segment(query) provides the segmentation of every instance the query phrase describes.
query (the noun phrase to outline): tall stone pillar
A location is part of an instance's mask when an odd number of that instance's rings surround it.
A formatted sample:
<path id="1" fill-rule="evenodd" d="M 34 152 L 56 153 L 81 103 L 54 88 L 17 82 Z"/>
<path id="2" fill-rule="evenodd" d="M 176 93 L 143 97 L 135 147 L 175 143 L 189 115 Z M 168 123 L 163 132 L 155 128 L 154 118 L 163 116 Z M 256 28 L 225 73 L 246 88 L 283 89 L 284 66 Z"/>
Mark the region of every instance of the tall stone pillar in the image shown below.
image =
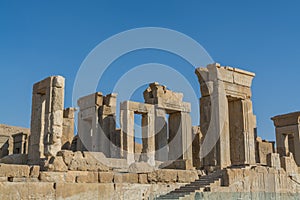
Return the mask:
<path id="1" fill-rule="evenodd" d="M 246 100 L 242 100 L 243 110 L 244 127 L 244 131 L 245 159 L 245 164 L 249 164 L 252 165 L 256 164 L 255 153 L 255 135 L 256 121 L 256 117 L 253 113 L 252 102 L 250 99 L 244 99 Z"/>
<path id="2" fill-rule="evenodd" d="M 61 150 L 61 141 L 63 126 L 64 93 L 65 79 L 60 76 L 53 76 L 45 79 L 33 85 L 32 107 L 31 124 L 31 132 L 29 136 L 28 161 L 29 164 L 40 164 L 41 159 L 46 159 L 51 156 L 55 156 L 58 151 Z"/>
<path id="3" fill-rule="evenodd" d="M 157 108 L 156 106 L 155 113 L 155 156 L 156 160 L 161 161 L 167 161 L 168 159 L 168 131 L 166 117 L 166 111 L 163 109 Z"/>
<path id="4" fill-rule="evenodd" d="M 74 124 L 75 112 L 75 108 L 68 108 L 64 110 L 63 127 L 62 143 L 62 149 L 70 150 L 71 149 L 71 145 L 74 137 Z"/>
<path id="5" fill-rule="evenodd" d="M 117 94 L 113 93 L 109 94 L 104 97 L 103 106 L 101 106 L 98 113 L 99 117 L 99 123 L 101 128 L 101 132 L 104 137 L 104 139 L 102 139 L 101 147 L 100 151 L 103 152 L 109 157 L 119 158 L 119 151 L 120 149 L 115 145 L 117 145 L 115 141 L 117 136 L 114 134 L 118 133 L 116 131 L 116 108 Z"/>
<path id="6" fill-rule="evenodd" d="M 216 144 L 216 152 L 215 154 L 217 158 L 217 167 L 222 169 L 226 167 L 231 165 L 230 154 L 230 142 L 229 127 L 228 104 L 225 91 L 224 84 L 220 79 L 219 81 L 220 75 L 216 67 L 212 66 L 208 67 L 210 74 L 211 78 L 213 81 L 213 90 L 211 96 L 211 105 L 212 103 L 211 112 L 211 118 L 209 130 L 208 129 L 209 133 L 215 141 L 219 133 L 219 139 Z"/>
<path id="7" fill-rule="evenodd" d="M 126 101 L 125 104 L 121 105 L 120 118 L 121 125 L 122 129 L 121 128 L 122 133 L 121 133 L 123 141 L 121 151 L 122 151 L 121 155 L 127 160 L 128 165 L 129 165 L 135 162 L 134 155 L 134 111 L 129 110 L 129 106 Z"/>
<path id="8" fill-rule="evenodd" d="M 148 163 L 152 166 L 155 166 L 155 148 L 154 121 L 154 110 L 151 112 L 146 113 L 148 114 L 143 114 L 142 117 L 142 141 L 143 145 L 142 152 L 142 159 L 143 161 Z"/>

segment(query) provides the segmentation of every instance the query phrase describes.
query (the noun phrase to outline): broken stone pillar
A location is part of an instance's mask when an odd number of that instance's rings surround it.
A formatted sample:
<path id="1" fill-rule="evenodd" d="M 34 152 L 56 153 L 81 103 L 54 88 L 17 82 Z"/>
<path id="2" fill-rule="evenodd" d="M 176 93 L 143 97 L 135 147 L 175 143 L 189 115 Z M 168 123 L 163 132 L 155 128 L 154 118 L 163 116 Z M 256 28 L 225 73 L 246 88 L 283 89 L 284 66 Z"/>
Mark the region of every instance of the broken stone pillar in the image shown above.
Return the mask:
<path id="1" fill-rule="evenodd" d="M 64 115 L 63 122 L 63 128 L 62 143 L 62 149 L 66 150 L 70 150 L 71 149 L 71 145 L 74 138 L 74 123 L 75 113 L 76 109 L 74 108 L 68 108 L 64 110 L 63 115 Z"/>
<path id="2" fill-rule="evenodd" d="M 196 73 L 198 77 L 202 96 L 200 100 L 200 123 L 201 131 L 203 134 L 203 144 L 201 144 L 201 157 L 203 157 L 203 167 L 224 168 L 231 165 L 248 165 L 255 164 L 255 138 L 256 118 L 253 113 L 251 97 L 251 88 L 252 80 L 255 75 L 256 74 L 235 68 L 229 67 L 222 67 L 218 64 L 207 65 L 207 68 L 197 68 Z"/>
<path id="3" fill-rule="evenodd" d="M 142 117 L 142 152 L 141 161 L 147 162 L 148 163 L 152 166 L 155 166 L 155 141 L 154 118 L 154 109 L 151 110 L 151 111 L 146 114 L 143 114 Z"/>
<path id="4" fill-rule="evenodd" d="M 288 156 L 290 152 L 291 153 L 292 153 L 296 162 L 299 167 L 300 165 L 300 112 L 293 112 L 295 113 L 290 113 L 282 115 L 274 116 L 276 117 L 270 118 L 273 120 L 276 130 L 276 141 L 277 151 L 280 155 L 281 156 Z"/>
<path id="5" fill-rule="evenodd" d="M 257 137 L 256 140 L 256 162 L 261 164 L 263 165 L 267 165 L 267 156 L 272 154 L 275 153 L 275 148 L 274 146 L 275 142 L 269 142 L 265 140 L 263 140 L 259 137 Z"/>
<path id="6" fill-rule="evenodd" d="M 114 93 L 106 95 L 103 99 L 103 106 L 100 107 L 99 114 L 99 123 L 101 128 L 107 139 L 109 139 L 109 147 L 107 146 L 109 149 L 110 153 L 110 157 L 117 158 L 121 157 L 120 156 L 120 147 L 118 144 L 119 139 L 118 138 L 119 136 L 117 131 L 116 133 L 116 110 L 117 94 Z M 108 144 L 103 144 L 106 145 Z"/>
<path id="7" fill-rule="evenodd" d="M 45 79 L 33 85 L 32 109 L 31 122 L 31 131 L 29 137 L 28 160 L 28 164 L 40 164 L 41 159 L 45 159 L 51 156 L 56 156 L 56 153 L 61 150 L 61 140 L 63 128 L 63 119 L 64 97 L 64 91 L 65 79 L 60 76 L 53 76 Z"/>

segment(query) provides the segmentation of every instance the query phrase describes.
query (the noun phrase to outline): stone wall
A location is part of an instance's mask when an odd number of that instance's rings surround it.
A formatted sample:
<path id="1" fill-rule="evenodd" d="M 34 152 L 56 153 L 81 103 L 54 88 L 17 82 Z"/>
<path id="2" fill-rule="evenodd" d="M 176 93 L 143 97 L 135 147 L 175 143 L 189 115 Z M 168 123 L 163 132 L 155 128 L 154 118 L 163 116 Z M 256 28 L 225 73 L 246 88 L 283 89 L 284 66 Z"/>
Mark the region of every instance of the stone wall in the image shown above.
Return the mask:
<path id="1" fill-rule="evenodd" d="M 169 192 L 198 178 L 197 171 L 177 170 L 159 170 L 147 173 L 124 173 L 109 171 L 70 171 L 60 172 L 40 171 L 39 166 L 15 165 L 0 164 L 0 199 L 86 199 L 153 199 L 158 196 Z"/>
<path id="2" fill-rule="evenodd" d="M 16 165 L 10 165 L 0 164 L 0 199 L 83 199 L 153 199 L 161 194 L 165 194 L 198 178 L 198 173 L 194 170 L 158 170 L 146 173 L 122 173 L 114 171 L 72 171 L 58 172 L 40 171 L 38 166 Z M 258 197 L 253 199 L 258 199 L 264 195 L 268 194 L 272 195 L 276 193 L 278 195 L 285 194 L 291 196 L 300 192 L 300 187 L 299 183 L 300 179 L 299 175 L 290 176 L 282 169 L 278 169 L 259 166 L 258 167 L 238 168 L 227 169 L 222 171 L 223 175 L 221 185 L 215 184 L 210 186 L 210 192 L 199 193 L 195 193 L 185 199 L 194 199 L 195 196 L 199 195 L 207 198 L 216 195 L 226 194 L 225 196 L 231 195 L 247 197 Z"/>
<path id="3" fill-rule="evenodd" d="M 260 192 L 271 193 L 300 193 L 300 187 L 299 180 L 300 182 L 300 177 L 297 173 L 292 177 L 283 169 L 278 169 L 266 167 L 258 166 L 253 168 L 233 169 L 227 169 L 222 173 L 224 173 L 222 181 L 222 186 L 228 186 L 224 187 L 217 188 L 213 191 L 224 192 L 251 192 L 256 193 Z"/>

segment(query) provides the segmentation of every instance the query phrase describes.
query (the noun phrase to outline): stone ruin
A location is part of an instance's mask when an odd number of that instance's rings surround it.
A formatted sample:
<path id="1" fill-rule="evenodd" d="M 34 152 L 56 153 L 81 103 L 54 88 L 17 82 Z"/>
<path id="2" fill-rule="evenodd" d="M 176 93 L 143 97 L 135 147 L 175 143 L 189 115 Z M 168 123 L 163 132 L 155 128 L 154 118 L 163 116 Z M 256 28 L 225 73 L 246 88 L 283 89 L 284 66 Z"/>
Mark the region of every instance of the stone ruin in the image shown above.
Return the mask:
<path id="1" fill-rule="evenodd" d="M 195 72 L 199 80 L 201 93 L 200 104 L 200 126 L 192 126 L 191 113 L 191 104 L 183 101 L 183 93 L 174 92 L 155 82 L 150 84 L 143 94 L 144 102 L 125 101 L 120 103 L 120 128 L 116 124 L 117 102 L 117 94 L 104 94 L 97 92 L 78 99 L 78 108 L 64 108 L 64 95 L 65 79 L 60 76 L 49 77 L 33 85 L 31 126 L 30 130 L 22 128 L 0 125 L 0 199 L 17 198 L 11 191 L 16 191 L 20 198 L 77 199 L 176 199 L 180 198 L 193 199 L 200 197 L 204 199 L 231 198 L 246 198 L 250 192 L 253 199 L 276 197 L 297 197 L 300 191 L 300 177 L 298 171 L 300 164 L 300 112 L 276 116 L 272 118 L 276 129 L 276 144 L 262 139 L 256 133 L 256 118 L 253 112 L 251 85 L 255 74 L 244 70 L 220 65 L 216 63 L 203 68 L 197 68 Z M 142 144 L 135 143 L 136 132 L 134 129 L 135 115 L 141 115 Z M 74 125 L 76 114 L 78 121 L 78 132 L 74 135 Z"/>

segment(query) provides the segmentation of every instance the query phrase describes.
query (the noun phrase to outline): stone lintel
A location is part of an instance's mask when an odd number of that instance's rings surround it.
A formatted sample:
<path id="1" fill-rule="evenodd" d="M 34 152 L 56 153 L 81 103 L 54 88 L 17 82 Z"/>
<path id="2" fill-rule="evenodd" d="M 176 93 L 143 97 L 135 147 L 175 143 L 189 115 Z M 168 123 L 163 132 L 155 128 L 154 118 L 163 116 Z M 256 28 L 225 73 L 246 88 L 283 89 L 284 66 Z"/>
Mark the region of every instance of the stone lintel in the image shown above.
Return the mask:
<path id="1" fill-rule="evenodd" d="M 220 66 L 220 64 L 216 63 L 208 65 L 207 64 L 207 68 L 198 68 L 194 71 L 198 77 L 200 84 L 207 84 L 207 82 L 213 81 L 212 78 L 215 77 L 216 79 L 216 76 L 210 76 L 208 68 L 214 68 L 218 71 L 217 78 L 221 81 L 237 85 L 240 85 L 244 87 L 251 87 L 252 81 L 255 76 L 255 74 L 251 72 L 249 72 L 241 69 L 225 66 L 227 67 Z"/>
<path id="2" fill-rule="evenodd" d="M 83 110 L 91 107 L 100 106 L 103 104 L 103 96 L 101 92 L 97 92 L 92 94 L 79 98 L 77 102 L 77 103 L 80 108 L 80 110 Z"/>
<path id="3" fill-rule="evenodd" d="M 65 81 L 64 77 L 60 76 L 50 76 L 38 82 L 33 85 L 33 93 L 40 93 L 44 94 L 46 89 L 50 87 L 64 88 Z"/>
<path id="4" fill-rule="evenodd" d="M 279 127 L 276 127 L 276 132 L 282 134 L 293 134 L 297 132 L 298 132 L 298 126 L 296 123 L 295 125 L 291 125 Z"/>
<path id="5" fill-rule="evenodd" d="M 179 104 L 174 104 L 166 102 L 162 101 L 164 102 L 158 102 L 158 105 L 157 103 L 156 108 L 161 109 L 162 109 L 166 110 L 167 114 L 170 114 L 176 112 L 184 112 L 188 113 L 191 112 L 191 104 L 187 102 L 182 102 Z"/>
<path id="6" fill-rule="evenodd" d="M 280 127 L 292 125 L 298 125 L 300 121 L 300 112 L 295 112 L 291 113 L 280 115 L 275 116 L 270 119 L 273 120 L 274 124 L 276 127 Z"/>
<path id="7" fill-rule="evenodd" d="M 137 102 L 129 101 L 123 101 L 125 102 L 121 102 L 120 107 L 121 110 L 129 110 L 135 112 L 137 114 L 146 114 L 151 111 L 151 109 L 155 106 L 150 104 Z"/>
<path id="8" fill-rule="evenodd" d="M 84 119 L 93 118 L 95 116 L 96 108 L 94 107 L 90 107 L 92 108 L 88 108 L 84 110 L 79 112 L 78 117 L 80 119 Z"/>

